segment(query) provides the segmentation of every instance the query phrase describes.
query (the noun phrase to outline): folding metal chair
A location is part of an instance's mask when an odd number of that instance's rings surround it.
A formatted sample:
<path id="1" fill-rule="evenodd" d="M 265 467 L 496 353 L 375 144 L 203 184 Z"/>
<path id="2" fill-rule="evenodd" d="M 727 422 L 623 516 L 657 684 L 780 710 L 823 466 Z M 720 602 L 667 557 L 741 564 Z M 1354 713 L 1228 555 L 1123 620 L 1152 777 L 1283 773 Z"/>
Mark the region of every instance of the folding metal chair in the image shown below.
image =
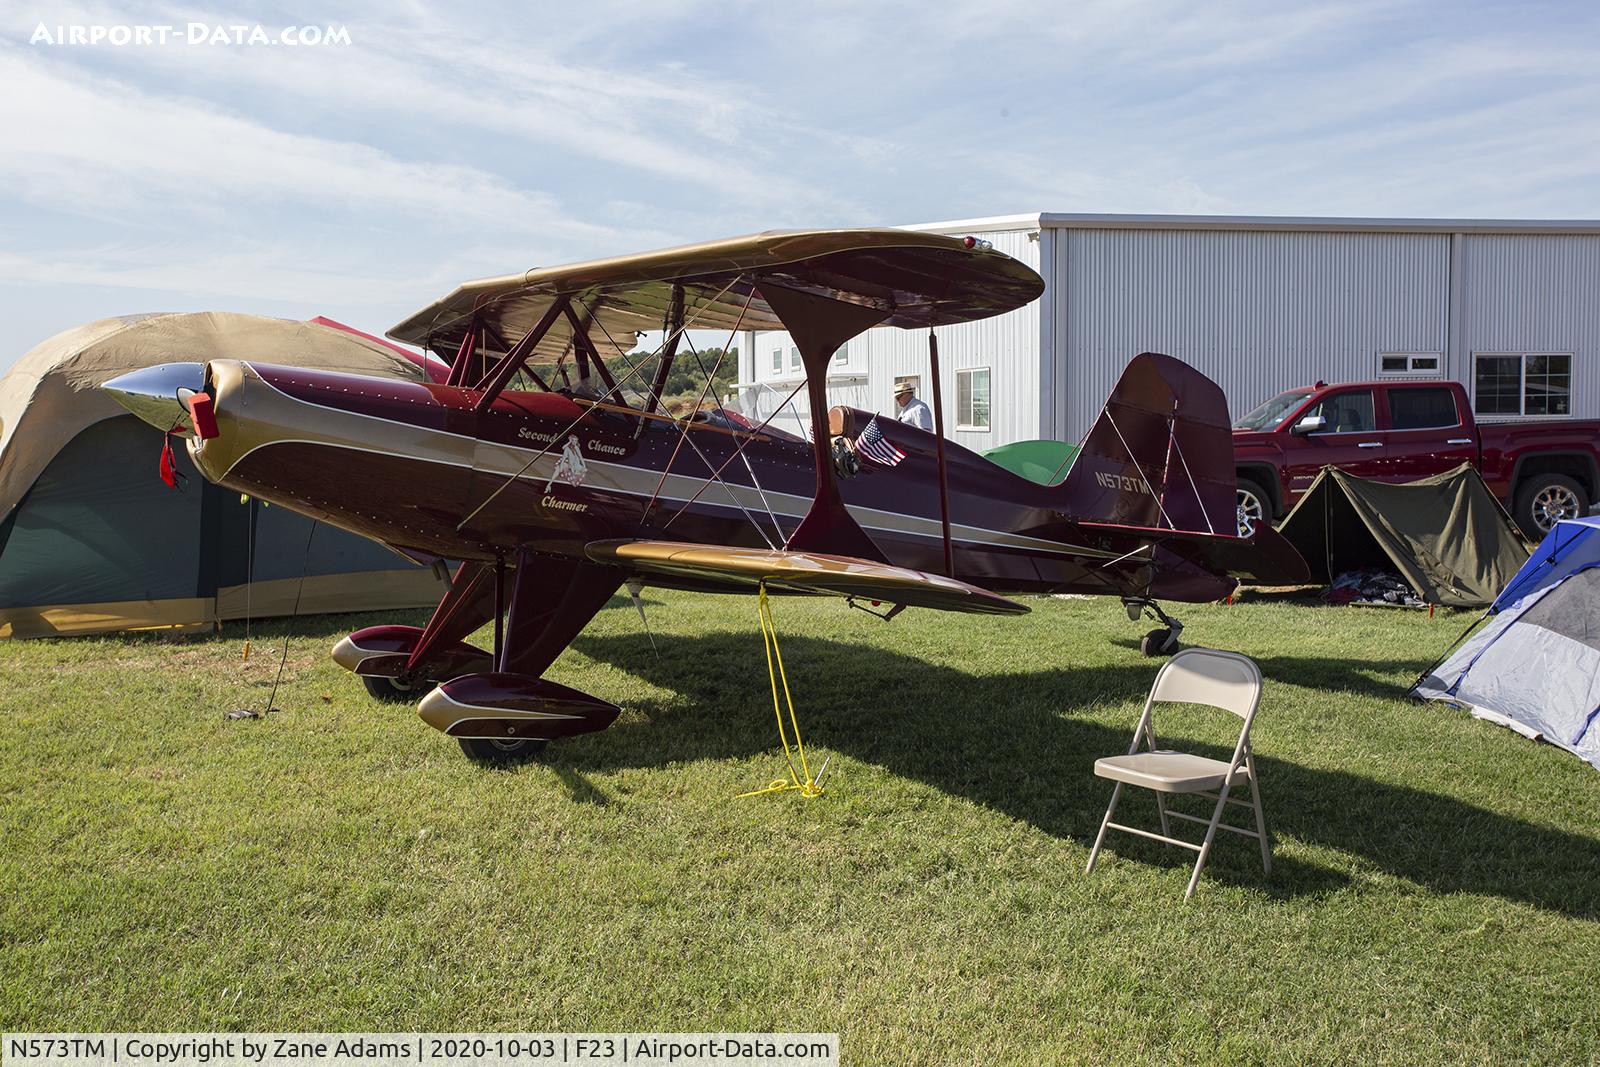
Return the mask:
<path id="1" fill-rule="evenodd" d="M 1117 782 L 1085 870 L 1089 874 L 1094 868 L 1108 829 L 1114 829 L 1195 851 L 1199 854 L 1184 897 L 1192 898 L 1218 829 L 1259 839 L 1264 873 L 1271 875 L 1270 847 L 1250 741 L 1250 732 L 1260 699 L 1262 680 L 1257 664 L 1241 654 L 1192 647 L 1178 652 L 1159 669 L 1127 755 L 1097 759 L 1094 774 Z M 1230 711 L 1244 720 L 1231 760 L 1225 761 L 1158 748 L 1152 722 L 1152 708 L 1157 702 L 1199 704 Z M 1111 821 L 1126 784 L 1154 791 L 1161 825 L 1161 834 Z M 1210 820 L 1167 809 L 1167 797 L 1178 794 L 1195 794 L 1216 800 Z M 1174 817 L 1208 826 L 1203 842 L 1199 845 L 1171 836 L 1170 821 Z M 1231 825 L 1221 820 L 1229 804 L 1254 809 L 1255 831 Z M 1241 783 L 1250 785 L 1250 803 L 1229 796 L 1230 790 Z M 1149 751 L 1140 752 L 1141 740 L 1148 740 Z"/>

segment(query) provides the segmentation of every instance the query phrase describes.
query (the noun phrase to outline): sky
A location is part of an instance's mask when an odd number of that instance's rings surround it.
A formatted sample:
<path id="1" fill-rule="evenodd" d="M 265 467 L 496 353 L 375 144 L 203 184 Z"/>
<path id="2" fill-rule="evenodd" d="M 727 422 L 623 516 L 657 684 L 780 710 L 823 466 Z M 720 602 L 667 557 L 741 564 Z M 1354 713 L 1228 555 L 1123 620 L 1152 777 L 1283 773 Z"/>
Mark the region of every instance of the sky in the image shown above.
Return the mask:
<path id="1" fill-rule="evenodd" d="M 378 334 L 467 279 L 771 228 L 900 224 L 1041 211 L 1507 218 L 1600 217 L 1600 4 L 1295 3 L 1178 1 L 906 3 L 483 2 L 199 3 L 0 0 L 0 369 L 47 336 L 93 318 L 150 311 L 228 310 L 301 318 L 324 314 Z M 234 27 L 343 29 L 348 44 L 222 44 Z M 71 44 L 71 27 L 150 27 L 150 44 Z"/>

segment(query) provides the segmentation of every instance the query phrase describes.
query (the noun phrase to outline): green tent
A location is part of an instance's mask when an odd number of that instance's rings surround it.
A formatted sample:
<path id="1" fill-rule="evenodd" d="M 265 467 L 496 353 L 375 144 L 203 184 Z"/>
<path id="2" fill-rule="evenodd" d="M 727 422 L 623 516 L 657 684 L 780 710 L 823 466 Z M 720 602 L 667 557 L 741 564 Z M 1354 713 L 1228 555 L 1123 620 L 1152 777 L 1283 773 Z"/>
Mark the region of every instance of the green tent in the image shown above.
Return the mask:
<path id="1" fill-rule="evenodd" d="M 1280 526 L 1280 532 L 1306 559 L 1314 579 L 1327 582 L 1348 571 L 1364 568 L 1397 572 L 1426 602 L 1455 607 L 1486 607 L 1529 557 L 1528 548 L 1512 521 L 1473 467 L 1465 464 L 1444 474 L 1408 483 L 1386 483 L 1359 478 L 1326 466 Z"/>
<path id="2" fill-rule="evenodd" d="M 1047 440 L 1026 440 L 1002 446 L 983 452 L 984 457 L 1017 475 L 1040 484 L 1049 485 L 1058 484 L 1064 477 L 1078 451 L 1077 446 L 1063 441 Z"/>

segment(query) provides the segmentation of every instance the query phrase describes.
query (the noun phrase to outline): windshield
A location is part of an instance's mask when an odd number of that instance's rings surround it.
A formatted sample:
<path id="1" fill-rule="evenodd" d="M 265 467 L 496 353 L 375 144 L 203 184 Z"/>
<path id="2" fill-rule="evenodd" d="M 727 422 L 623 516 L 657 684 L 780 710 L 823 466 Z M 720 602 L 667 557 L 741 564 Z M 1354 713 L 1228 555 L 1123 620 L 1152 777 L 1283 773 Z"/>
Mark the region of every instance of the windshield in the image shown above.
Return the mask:
<path id="1" fill-rule="evenodd" d="M 1260 405 L 1233 423 L 1233 428 L 1241 430 L 1271 430 L 1277 428 L 1291 411 L 1303 403 L 1312 392 L 1308 389 L 1286 391 Z"/>

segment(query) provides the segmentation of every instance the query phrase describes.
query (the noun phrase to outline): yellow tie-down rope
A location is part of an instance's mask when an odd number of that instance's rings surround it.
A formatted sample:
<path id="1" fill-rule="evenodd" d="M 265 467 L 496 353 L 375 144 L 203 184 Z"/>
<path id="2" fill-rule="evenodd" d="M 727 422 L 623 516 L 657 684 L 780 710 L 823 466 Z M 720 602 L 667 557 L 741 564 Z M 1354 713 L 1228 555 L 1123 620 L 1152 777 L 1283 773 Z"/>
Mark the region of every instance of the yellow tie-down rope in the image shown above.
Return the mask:
<path id="1" fill-rule="evenodd" d="M 784 668 L 765 583 L 759 585 L 758 609 L 768 666 L 776 720 L 790 774 L 789 780 L 775 779 L 764 788 L 738 794 L 741 798 L 796 790 L 807 799 L 823 795 L 820 779 L 827 767 L 826 759 L 816 779 L 811 776 Z M 794 745 L 792 749 L 785 726 L 783 711 L 779 699 L 779 684 L 781 680 L 783 701 L 787 706 L 790 727 L 794 735 Z M 797 750 L 800 763 L 798 771 L 793 756 Z"/>

